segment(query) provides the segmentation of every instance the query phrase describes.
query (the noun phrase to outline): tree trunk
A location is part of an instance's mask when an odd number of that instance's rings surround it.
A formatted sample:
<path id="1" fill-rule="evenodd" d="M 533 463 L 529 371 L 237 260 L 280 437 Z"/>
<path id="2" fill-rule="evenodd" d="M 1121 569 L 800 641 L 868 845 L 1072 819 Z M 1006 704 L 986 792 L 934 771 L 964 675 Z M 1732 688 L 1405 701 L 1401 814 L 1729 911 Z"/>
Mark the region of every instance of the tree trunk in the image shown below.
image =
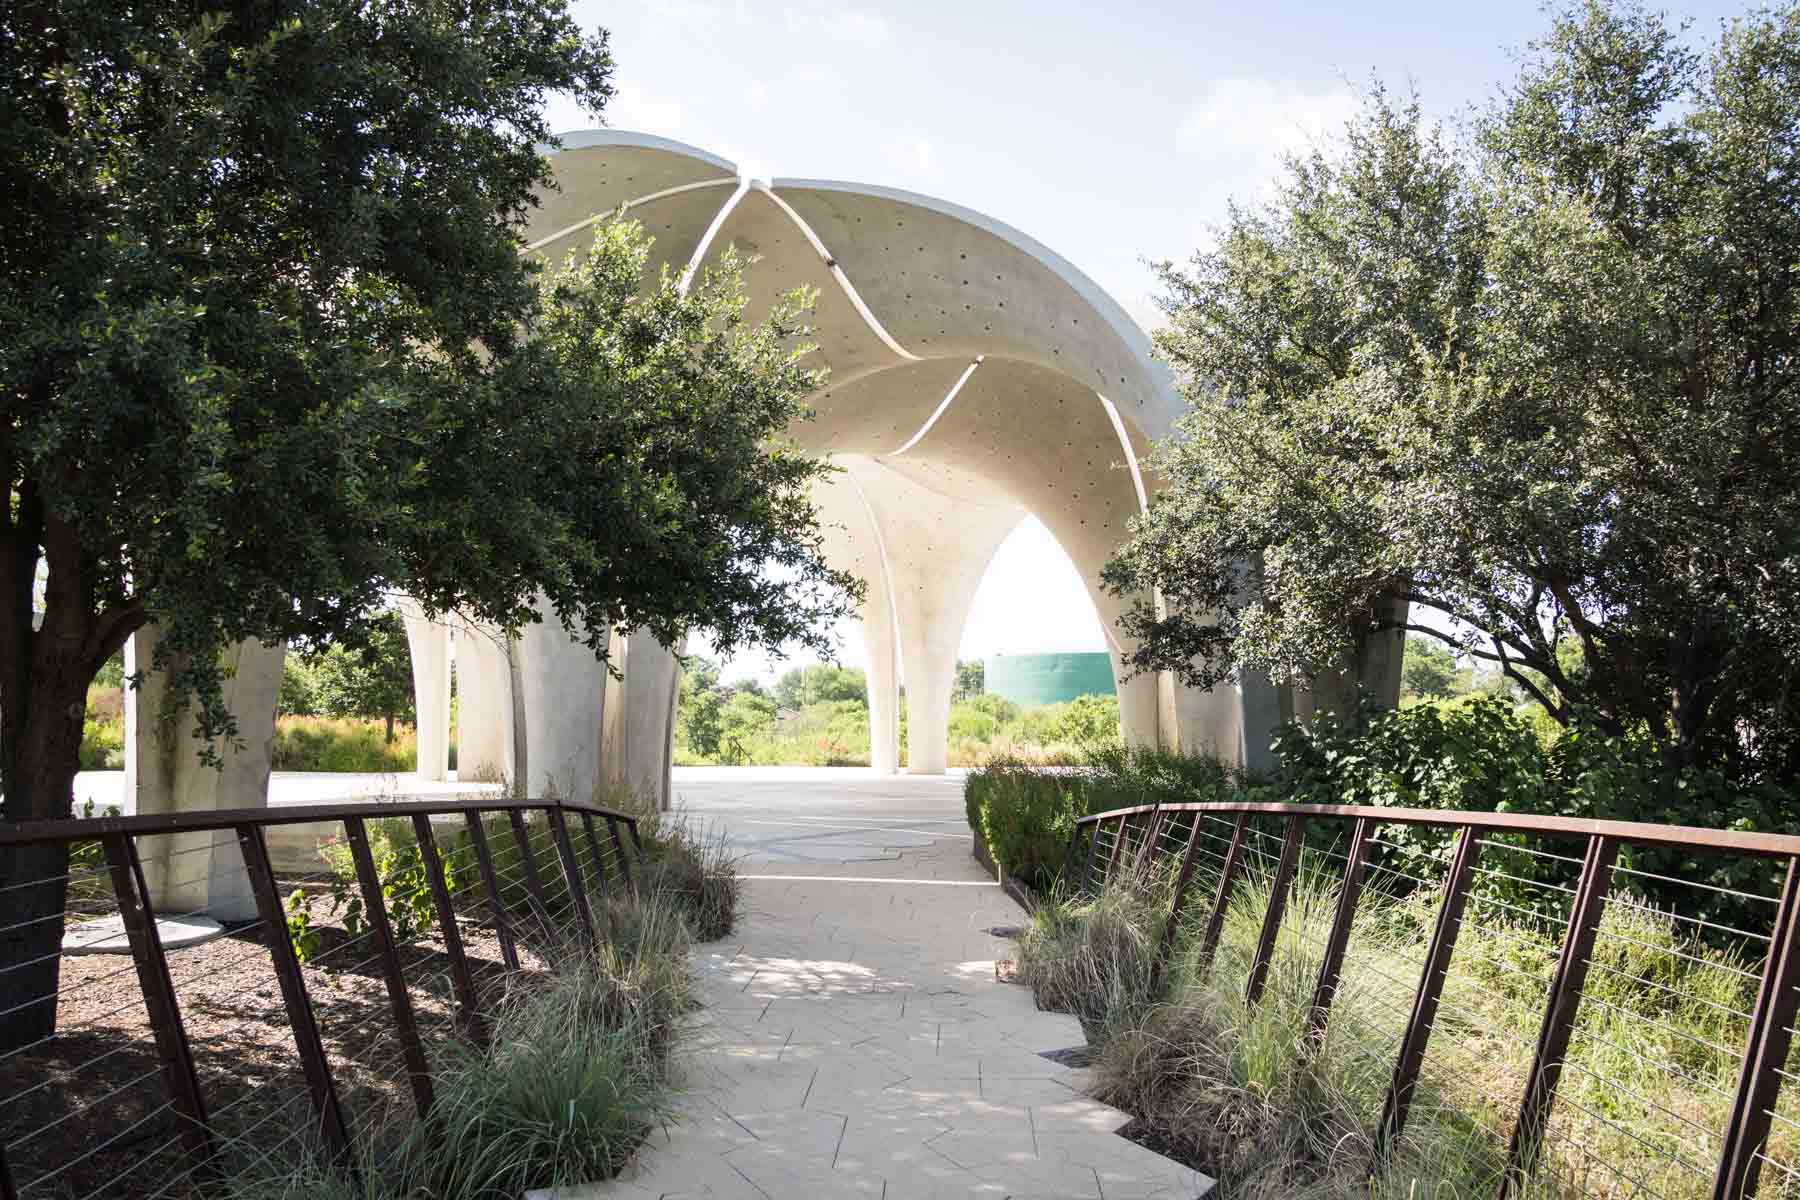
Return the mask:
<path id="1" fill-rule="evenodd" d="M 43 1040 L 54 1034 L 64 910 L 68 888 L 69 849 L 66 842 L 0 847 L 0 913 L 4 913 L 4 929 L 0 931 L 0 1054 Z M 12 769 L 8 772 L 5 814 L 9 821 L 65 817 L 70 814 L 85 710 L 85 681 L 54 686 L 34 680 L 32 708 L 17 723 L 6 721 L 8 735 L 16 733 L 16 741 L 6 748 Z"/>
<path id="2" fill-rule="evenodd" d="M 391 745 L 395 739 L 395 718 L 393 713 L 386 714 L 385 740 L 386 744 Z"/>

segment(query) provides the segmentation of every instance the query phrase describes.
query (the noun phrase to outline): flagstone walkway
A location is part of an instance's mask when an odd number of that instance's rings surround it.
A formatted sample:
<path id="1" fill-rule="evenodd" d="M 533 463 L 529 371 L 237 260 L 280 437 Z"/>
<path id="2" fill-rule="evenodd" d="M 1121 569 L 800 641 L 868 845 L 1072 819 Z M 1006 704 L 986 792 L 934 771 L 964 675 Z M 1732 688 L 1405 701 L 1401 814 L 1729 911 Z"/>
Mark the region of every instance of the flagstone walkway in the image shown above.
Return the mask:
<path id="1" fill-rule="evenodd" d="M 746 1200 L 867 1196 L 893 1200 L 948 1197 L 1197 1198 L 1211 1181 L 1115 1134 L 1128 1116 L 1083 1096 L 1083 1074 L 1040 1055 L 1084 1043 L 1074 1018 L 1036 1011 L 1029 989 L 995 981 L 994 962 L 1013 946 L 987 930 L 1024 923 L 1023 913 L 970 859 L 966 826 L 956 835 L 943 817 L 911 823 L 912 845 L 856 862 L 748 862 L 748 911 L 733 939 L 703 948 L 699 958 L 706 1009 L 682 1067 L 689 1085 L 678 1123 L 654 1135 L 622 1179 L 579 1190 L 568 1198 L 742 1197 Z"/>

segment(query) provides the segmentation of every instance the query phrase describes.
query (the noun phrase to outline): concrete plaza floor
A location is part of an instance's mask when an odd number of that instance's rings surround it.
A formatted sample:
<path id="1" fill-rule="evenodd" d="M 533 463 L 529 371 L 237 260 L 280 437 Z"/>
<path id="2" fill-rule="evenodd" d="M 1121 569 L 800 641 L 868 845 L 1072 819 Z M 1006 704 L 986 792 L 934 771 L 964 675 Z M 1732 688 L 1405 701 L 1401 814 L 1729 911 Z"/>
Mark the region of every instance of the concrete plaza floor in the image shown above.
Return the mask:
<path id="1" fill-rule="evenodd" d="M 677 1121 L 653 1135 L 623 1179 L 565 1194 L 563 1200 L 666 1197 L 976 1197 L 1191 1198 L 1206 1194 L 1210 1181 L 1115 1134 L 1128 1116 L 1083 1096 L 1084 1075 L 1040 1055 L 1083 1043 L 1074 1018 L 1037 1011 L 1027 988 L 996 982 L 994 963 L 1013 946 L 988 930 L 1024 923 L 1024 914 L 971 859 L 958 777 L 877 777 L 866 771 L 681 770 L 674 781 L 680 804 L 695 818 L 716 824 L 743 858 L 749 900 L 737 933 L 697 953 L 706 1007 L 681 1065 L 688 1086 Z"/>

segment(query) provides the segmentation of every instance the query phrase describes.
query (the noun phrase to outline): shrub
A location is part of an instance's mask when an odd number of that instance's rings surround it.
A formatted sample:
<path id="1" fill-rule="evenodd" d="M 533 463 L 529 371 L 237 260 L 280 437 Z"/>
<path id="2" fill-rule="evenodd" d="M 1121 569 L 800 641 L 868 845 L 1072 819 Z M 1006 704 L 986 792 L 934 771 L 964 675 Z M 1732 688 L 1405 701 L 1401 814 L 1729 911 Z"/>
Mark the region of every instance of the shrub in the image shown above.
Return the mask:
<path id="1" fill-rule="evenodd" d="M 227 1147 L 244 1164 L 213 1190 L 228 1200 L 409 1200 L 497 1200 L 540 1188 L 561 1189 L 615 1177 L 651 1128 L 671 1114 L 675 1085 L 668 1066 L 685 1017 L 697 1004 L 683 917 L 667 904 L 620 899 L 603 906 L 610 939 L 590 949 L 571 942 L 548 975 L 510 975 L 503 991 L 488 997 L 490 1035 L 484 1047 L 457 1039 L 433 1050 L 435 1101 L 429 1121 L 376 1129 L 367 1143 L 387 1150 L 368 1159 L 354 1178 L 311 1147 L 296 1158 L 271 1155 L 259 1146 Z"/>
<path id="2" fill-rule="evenodd" d="M 1082 767 L 1074 772 L 1012 757 L 993 760 L 965 778 L 965 808 L 972 831 L 984 839 L 999 865 L 1038 891 L 1049 891 L 1061 874 L 1077 819 L 1088 814 L 1131 805 L 1228 799 L 1246 785 L 1238 773 L 1211 756 L 1188 756 L 1147 748 L 1129 748 L 1116 744 L 1090 748 L 1078 759 Z"/>
<path id="3" fill-rule="evenodd" d="M 1768 784 L 1732 782 L 1716 771 L 1667 768 L 1647 735 L 1608 736 L 1579 721 L 1546 749 L 1536 730 L 1500 699 L 1482 697 L 1393 711 L 1369 708 L 1350 721 L 1322 715 L 1309 726 L 1286 725 L 1274 745 L 1281 762 L 1279 798 L 1300 803 L 1354 804 L 1566 816 L 1586 819 L 1653 822 L 1760 832 L 1800 833 L 1792 792 Z M 1635 845 L 1624 848 L 1620 864 L 1641 872 L 1629 885 L 1648 900 L 1724 926 L 1756 928 L 1768 918 L 1762 902 L 1730 894 L 1731 890 L 1771 897 L 1780 886 L 1781 861 L 1736 855 L 1694 855 L 1684 850 Z M 1500 851 L 1506 877 L 1483 876 L 1476 897 L 1555 916 L 1542 884 L 1572 885 L 1579 870 L 1577 863 Z M 1382 851 L 1374 860 L 1417 875 L 1404 859 L 1445 859 L 1451 839 L 1449 832 L 1414 826 L 1388 828 L 1383 837 L 1401 849 Z M 1496 834 L 1485 840 L 1498 844 L 1519 840 Z"/>
<path id="4" fill-rule="evenodd" d="M 1002 760 L 989 764 L 965 779 L 965 805 L 971 813 L 971 825 L 984 839 L 999 865 L 1034 889 L 1047 889 L 1059 875 L 1078 816 L 1085 812 L 1081 778 L 1010 760 Z"/>
<path id="5" fill-rule="evenodd" d="M 620 902 L 607 906 L 611 928 L 630 932 L 569 960 L 544 985 L 520 978 L 497 1007 L 486 1049 L 459 1043 L 439 1077 L 431 1122 L 438 1136 L 420 1143 L 431 1185 L 420 1193 L 452 1198 L 520 1195 L 536 1188 L 564 1188 L 614 1177 L 651 1128 L 671 1114 L 672 1089 L 666 1063 L 683 1016 L 694 1007 L 694 986 L 687 960 L 687 934 L 680 914 L 652 900 L 642 905 Z"/>
<path id="6" fill-rule="evenodd" d="M 640 817 L 639 830 L 643 845 L 642 874 L 639 886 L 645 896 L 680 913 L 696 940 L 713 941 L 728 935 L 735 926 L 742 899 L 742 882 L 737 873 L 737 857 L 729 852 L 722 829 L 702 833 L 692 820 L 680 814 L 655 813 Z"/>
<path id="7" fill-rule="evenodd" d="M 390 929 L 398 942 L 408 943 L 437 926 L 437 913 L 424 861 L 409 819 L 397 818 L 367 820 L 365 827 Z M 340 919 L 345 932 L 354 938 L 362 933 L 367 923 L 362 892 L 349 842 L 334 838 L 319 848 L 331 870 L 329 916 Z M 303 889 L 296 889 L 287 897 L 287 924 L 297 954 L 303 962 L 318 955 L 321 947 L 320 933 L 314 924 L 311 903 Z M 441 864 L 445 888 L 454 899 L 460 874 L 449 857 Z"/>
<path id="8" fill-rule="evenodd" d="M 99 720 L 90 715 L 84 722 L 82 740 L 79 752 L 79 765 L 82 770 L 121 770 L 125 767 L 124 728 L 123 720 Z"/>
<path id="9" fill-rule="evenodd" d="M 1106 888 L 1094 899 L 1056 895 L 1041 902 L 1019 943 L 1019 979 L 1033 989 L 1040 1008 L 1077 1015 L 1089 1030 L 1090 1041 L 1104 1040 L 1098 1030 L 1110 1021 L 1124 1020 L 1151 996 L 1153 954 L 1162 928 L 1157 911 L 1167 912 L 1167 896 L 1156 890 L 1149 894 L 1134 888 Z"/>
<path id="10" fill-rule="evenodd" d="M 272 769 L 284 771 L 386 773 L 410 772 L 416 769 L 416 737 L 412 728 L 402 727 L 393 743 L 386 742 L 381 722 L 346 718 L 284 716 L 278 718 L 271 753 Z"/>

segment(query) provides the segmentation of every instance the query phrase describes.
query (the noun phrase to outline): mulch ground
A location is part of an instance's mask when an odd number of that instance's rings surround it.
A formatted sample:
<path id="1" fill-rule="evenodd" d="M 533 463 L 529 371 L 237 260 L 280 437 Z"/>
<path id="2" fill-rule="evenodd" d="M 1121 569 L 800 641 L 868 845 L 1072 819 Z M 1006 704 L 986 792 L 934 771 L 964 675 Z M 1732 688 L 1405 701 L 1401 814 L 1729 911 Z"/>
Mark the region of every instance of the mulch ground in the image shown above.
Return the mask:
<path id="1" fill-rule="evenodd" d="M 151 1030 L 130 955 L 64 956 L 55 1036 L 51 1041 L 0 1058 L 0 1140 L 21 1200 L 199 1195 L 198 1181 L 182 1142 L 190 1127 L 170 1109 Z M 212 1128 L 227 1161 L 262 1153 L 290 1153 L 317 1129 L 291 1027 L 259 925 L 201 945 L 171 952 L 169 963 Z M 302 969 L 346 1118 L 360 1147 L 377 1137 L 397 1107 L 413 1104 L 389 1000 L 370 934 L 356 938 L 326 926 L 322 951 Z M 431 935 L 399 951 L 427 1059 L 441 1055 L 456 1035 L 452 981 L 442 941 Z M 458 925 L 479 988 L 505 977 L 498 943 L 489 928 L 466 919 Z M 544 963 L 523 943 L 518 949 L 524 971 L 542 971 Z M 314 899 L 314 921 L 330 919 L 320 896 Z"/>

